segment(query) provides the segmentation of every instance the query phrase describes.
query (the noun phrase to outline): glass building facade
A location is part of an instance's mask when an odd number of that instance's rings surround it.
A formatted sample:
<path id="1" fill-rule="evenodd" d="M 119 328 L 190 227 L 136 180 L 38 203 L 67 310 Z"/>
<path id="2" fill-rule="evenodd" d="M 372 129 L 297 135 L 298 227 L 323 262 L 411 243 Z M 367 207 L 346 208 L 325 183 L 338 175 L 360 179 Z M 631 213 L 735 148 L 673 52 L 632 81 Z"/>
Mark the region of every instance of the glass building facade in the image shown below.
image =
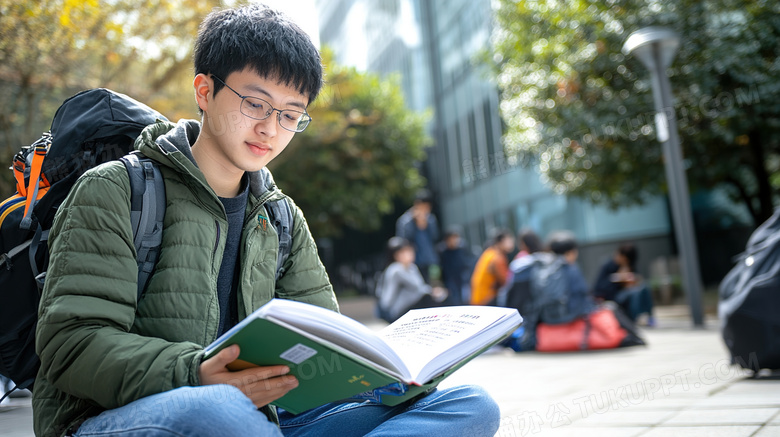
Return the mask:
<path id="1" fill-rule="evenodd" d="M 321 43 L 333 48 L 338 62 L 381 74 L 400 73 L 407 104 L 413 110 L 433 110 L 429 130 L 434 141 L 423 168 L 436 201 L 436 210 L 443 228 L 457 224 L 464 229 L 466 240 L 477 249 L 484 244 L 491 229 L 499 227 L 516 231 L 522 228 L 531 228 L 542 237 L 554 230 L 568 229 L 575 233 L 581 245 L 580 263 L 589 280 L 593 279 L 599 266 L 612 252 L 618 243 L 627 240 L 636 241 L 641 254 L 639 269 L 648 273 L 651 260 L 669 255 L 674 252 L 669 214 L 665 198 L 658 197 L 639 207 L 610 210 L 583 200 L 556 194 L 542 182 L 534 169 L 519 166 L 503 152 L 498 90 L 487 69 L 474 60 L 477 54 L 489 45 L 493 12 L 488 0 L 329 0 L 318 2 Z"/>

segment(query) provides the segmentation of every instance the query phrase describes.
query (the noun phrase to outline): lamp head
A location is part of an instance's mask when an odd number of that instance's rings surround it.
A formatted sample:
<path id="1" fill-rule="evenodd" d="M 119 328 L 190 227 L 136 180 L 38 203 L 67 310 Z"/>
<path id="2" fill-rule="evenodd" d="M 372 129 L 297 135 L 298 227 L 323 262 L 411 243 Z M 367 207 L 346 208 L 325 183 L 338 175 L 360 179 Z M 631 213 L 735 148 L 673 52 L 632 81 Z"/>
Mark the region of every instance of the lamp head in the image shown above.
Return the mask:
<path id="1" fill-rule="evenodd" d="M 625 55 L 632 54 L 639 59 L 648 69 L 653 70 L 656 68 L 656 62 L 660 62 L 660 67 L 665 68 L 670 65 L 679 47 L 680 39 L 678 35 L 673 31 L 669 29 L 661 27 L 646 27 L 631 33 L 623 46 L 622 51 Z"/>

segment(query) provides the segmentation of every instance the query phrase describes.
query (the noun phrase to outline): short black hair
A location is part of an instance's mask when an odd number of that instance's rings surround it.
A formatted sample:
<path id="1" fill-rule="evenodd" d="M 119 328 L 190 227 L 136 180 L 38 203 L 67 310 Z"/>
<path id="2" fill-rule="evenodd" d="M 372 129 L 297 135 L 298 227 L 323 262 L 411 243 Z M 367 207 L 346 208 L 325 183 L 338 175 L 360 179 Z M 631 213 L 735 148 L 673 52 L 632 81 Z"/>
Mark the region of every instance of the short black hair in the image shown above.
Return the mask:
<path id="1" fill-rule="evenodd" d="M 453 225 L 449 227 L 448 227 L 444 234 L 444 239 L 448 238 L 452 236 L 458 236 L 460 237 L 462 235 L 463 231 L 462 227 L 458 225 Z"/>
<path id="2" fill-rule="evenodd" d="M 548 247 L 554 254 L 562 255 L 572 250 L 577 249 L 578 245 L 574 234 L 570 231 L 555 231 L 550 234 L 548 238 Z"/>
<path id="3" fill-rule="evenodd" d="M 194 63 L 195 75 L 202 74 L 215 76 L 224 81 L 230 74 L 249 68 L 263 78 L 274 78 L 281 84 L 294 87 L 303 95 L 308 97 L 308 103 L 313 102 L 321 90 L 323 83 L 323 69 L 319 52 L 305 32 L 285 15 L 263 4 L 254 4 L 238 8 L 218 10 L 209 14 L 200 25 L 194 51 Z M 223 84 L 214 80 L 214 95 L 221 89 Z"/>
<path id="4" fill-rule="evenodd" d="M 398 252 L 403 249 L 408 248 L 414 249 L 414 245 L 408 240 L 402 237 L 394 236 L 389 239 L 387 244 L 388 256 L 388 265 L 395 261 L 395 257 Z"/>
<path id="5" fill-rule="evenodd" d="M 619 246 L 617 250 L 619 254 L 623 255 L 627 260 L 632 270 L 635 268 L 637 259 L 638 257 L 638 253 L 636 248 L 634 244 L 630 243 L 624 243 Z"/>
<path id="6" fill-rule="evenodd" d="M 536 233 L 529 229 L 524 229 L 519 232 L 518 238 L 525 246 L 529 253 L 539 252 L 544 250 L 544 246 L 541 240 Z"/>
<path id="7" fill-rule="evenodd" d="M 425 203 L 432 204 L 433 197 L 432 194 L 429 190 L 425 189 L 421 189 L 415 194 L 415 198 L 414 203 Z"/>
<path id="8" fill-rule="evenodd" d="M 506 238 L 514 238 L 514 234 L 508 230 L 500 228 L 496 228 L 491 230 L 489 240 L 491 246 L 498 244 Z"/>

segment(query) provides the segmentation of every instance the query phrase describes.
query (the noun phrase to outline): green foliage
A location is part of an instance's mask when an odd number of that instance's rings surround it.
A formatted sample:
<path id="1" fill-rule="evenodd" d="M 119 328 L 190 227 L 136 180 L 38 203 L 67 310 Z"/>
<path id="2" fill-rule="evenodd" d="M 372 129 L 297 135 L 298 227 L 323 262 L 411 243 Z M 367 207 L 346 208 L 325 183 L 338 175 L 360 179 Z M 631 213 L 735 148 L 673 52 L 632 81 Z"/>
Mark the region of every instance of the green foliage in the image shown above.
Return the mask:
<path id="1" fill-rule="evenodd" d="M 637 59 L 620 53 L 629 33 L 649 25 L 667 26 L 681 35 L 681 48 L 668 72 L 676 100 L 675 105 L 691 189 L 722 187 L 747 206 L 757 223 L 772 214 L 773 194 L 780 184 L 780 4 L 771 1 L 701 0 L 529 0 L 525 1 L 499 0 L 493 52 L 483 57 L 495 66 L 502 94 L 501 113 L 507 125 L 504 146 L 509 160 L 536 166 L 557 193 L 567 193 L 614 207 L 641 203 L 650 196 L 666 191 L 662 152 L 655 136 L 651 75 Z"/>
<path id="2" fill-rule="evenodd" d="M 87 88 L 106 87 L 131 96 L 150 105 L 172 119 L 197 116 L 191 88 L 191 55 L 198 24 L 214 7 L 242 2 L 236 0 L 71 0 L 0 0 L 0 84 L 0 165 L 7 168 L 13 155 L 20 147 L 31 143 L 47 130 L 56 110 L 67 97 Z M 0 171 L 0 199 L 15 192 L 12 171 Z"/>
<path id="3" fill-rule="evenodd" d="M 315 238 L 338 237 L 345 226 L 362 231 L 378 230 L 382 216 L 393 212 L 393 200 L 398 198 L 411 200 L 413 193 L 425 183 L 416 166 L 425 157 L 424 148 L 430 141 L 425 132 L 425 123 L 427 116 L 410 111 L 405 106 L 398 77 L 384 80 L 373 74 L 357 72 L 354 68 L 346 68 L 335 65 L 330 52 L 325 48 L 323 55 L 327 83 L 321 95 L 308 109 L 313 121 L 305 131 L 296 135 L 286 150 L 269 165 L 279 186 L 295 199 L 306 215 Z"/>

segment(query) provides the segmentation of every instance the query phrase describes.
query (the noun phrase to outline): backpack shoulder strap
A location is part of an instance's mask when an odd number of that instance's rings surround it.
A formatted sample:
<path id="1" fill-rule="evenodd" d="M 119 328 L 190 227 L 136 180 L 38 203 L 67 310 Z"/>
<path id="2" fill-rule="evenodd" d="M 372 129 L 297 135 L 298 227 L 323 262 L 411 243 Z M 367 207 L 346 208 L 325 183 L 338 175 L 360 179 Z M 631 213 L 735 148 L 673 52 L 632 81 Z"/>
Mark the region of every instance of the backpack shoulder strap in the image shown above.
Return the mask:
<path id="1" fill-rule="evenodd" d="M 279 250 L 277 258 L 276 280 L 278 281 L 284 273 L 284 264 L 289 257 L 291 252 L 292 242 L 293 214 L 289 202 L 284 198 L 274 201 L 270 201 L 265 204 L 268 211 L 270 220 L 275 226 L 279 239 Z"/>
<path id="2" fill-rule="evenodd" d="M 165 186 L 158 164 L 154 161 L 137 153 L 131 153 L 120 158 L 128 172 L 131 189 L 131 221 L 134 239 L 134 245 L 137 253 L 138 273 L 138 300 L 141 298 L 158 259 L 162 240 L 163 221 L 166 207 Z"/>

